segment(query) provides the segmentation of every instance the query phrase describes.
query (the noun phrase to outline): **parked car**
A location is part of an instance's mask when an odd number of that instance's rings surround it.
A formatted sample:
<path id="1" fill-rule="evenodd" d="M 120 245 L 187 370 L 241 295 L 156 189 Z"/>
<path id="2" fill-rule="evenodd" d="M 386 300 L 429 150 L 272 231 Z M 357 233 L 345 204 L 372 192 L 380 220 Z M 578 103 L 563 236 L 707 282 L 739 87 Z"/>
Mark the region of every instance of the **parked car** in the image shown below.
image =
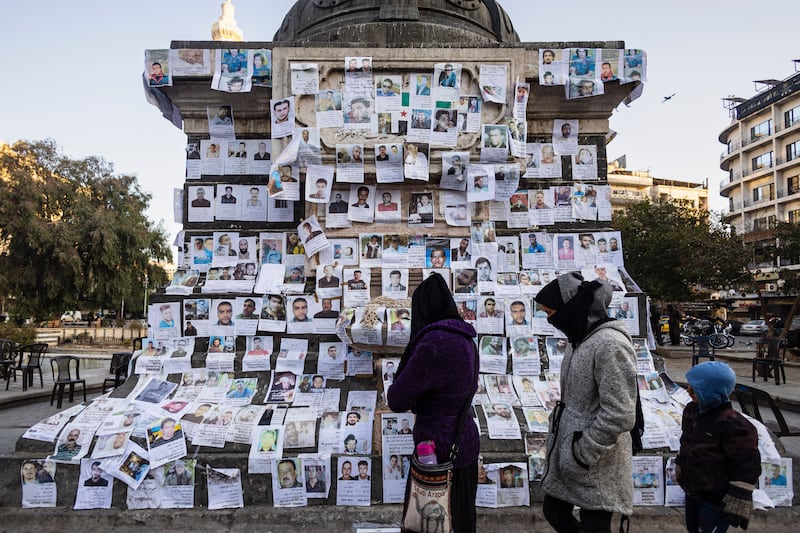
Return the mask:
<path id="1" fill-rule="evenodd" d="M 759 319 L 757 320 L 751 320 L 742 325 L 740 329 L 740 335 L 755 335 L 760 336 L 769 329 L 765 320 Z"/>
<path id="2" fill-rule="evenodd" d="M 60 320 L 63 323 L 71 323 L 80 322 L 82 319 L 82 313 L 79 311 L 66 311 L 61 315 Z"/>

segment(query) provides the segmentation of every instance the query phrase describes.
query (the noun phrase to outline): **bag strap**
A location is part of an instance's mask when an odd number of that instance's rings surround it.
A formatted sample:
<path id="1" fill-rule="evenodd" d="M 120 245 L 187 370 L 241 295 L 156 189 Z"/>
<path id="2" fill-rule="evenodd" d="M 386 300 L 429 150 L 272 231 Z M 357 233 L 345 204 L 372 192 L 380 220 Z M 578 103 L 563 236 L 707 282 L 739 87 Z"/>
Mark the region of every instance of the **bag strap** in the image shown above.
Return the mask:
<path id="1" fill-rule="evenodd" d="M 459 450 L 458 443 L 463 432 L 464 425 L 469 407 L 471 406 L 474 396 L 474 392 L 468 396 L 468 397 L 460 412 L 457 425 L 456 432 L 449 456 L 449 461 L 454 462 Z M 478 365 L 478 360 L 477 345 L 474 350 L 474 367 L 476 370 L 473 382 L 477 384 L 478 372 L 477 373 Z"/>

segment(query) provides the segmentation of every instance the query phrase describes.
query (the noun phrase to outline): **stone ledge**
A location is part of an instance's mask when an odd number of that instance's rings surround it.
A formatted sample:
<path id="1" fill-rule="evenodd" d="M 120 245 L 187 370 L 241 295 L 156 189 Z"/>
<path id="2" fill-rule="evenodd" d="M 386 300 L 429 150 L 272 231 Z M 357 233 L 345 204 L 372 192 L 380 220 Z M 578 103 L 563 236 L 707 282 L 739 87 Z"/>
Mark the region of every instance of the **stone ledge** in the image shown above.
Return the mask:
<path id="1" fill-rule="evenodd" d="M 117 533 L 139 532 L 143 526 L 150 526 L 155 531 L 190 530 L 194 533 L 244 532 L 253 533 L 295 533 L 299 531 L 318 531 L 323 527 L 327 533 L 354 533 L 354 524 L 375 525 L 386 527 L 396 526 L 400 519 L 401 509 L 399 505 L 378 505 L 366 508 L 354 507 L 336 507 L 276 508 L 265 506 L 249 506 L 241 509 L 209 510 L 204 508 L 184 509 L 123 511 L 118 509 L 81 511 L 72 511 L 68 508 L 27 509 L 0 507 L 0 517 L 5 531 L 21 531 L 54 532 L 95 530 Z M 498 509 L 477 509 L 478 531 L 485 533 L 507 533 L 511 531 L 552 531 L 544 519 L 539 505 Z M 637 507 L 631 520 L 631 531 L 685 532 L 682 508 Z M 795 532 L 800 519 L 800 511 L 795 508 L 781 508 L 752 514 L 749 527 L 750 531 Z M 612 525 L 612 530 L 617 530 L 618 517 Z"/>

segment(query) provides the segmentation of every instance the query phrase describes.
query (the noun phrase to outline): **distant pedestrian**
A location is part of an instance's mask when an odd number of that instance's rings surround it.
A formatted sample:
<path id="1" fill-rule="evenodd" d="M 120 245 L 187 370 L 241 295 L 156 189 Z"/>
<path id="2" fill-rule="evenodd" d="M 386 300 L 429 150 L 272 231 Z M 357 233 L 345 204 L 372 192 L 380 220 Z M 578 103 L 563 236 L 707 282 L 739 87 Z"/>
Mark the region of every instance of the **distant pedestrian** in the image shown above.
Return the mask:
<path id="1" fill-rule="evenodd" d="M 667 310 L 669 331 L 670 341 L 671 345 L 676 346 L 680 344 L 680 332 L 679 325 L 681 318 L 681 312 L 674 304 L 667 304 Z"/>
<path id="2" fill-rule="evenodd" d="M 663 346 L 664 344 L 662 336 L 660 320 L 661 312 L 661 308 L 657 305 L 655 301 L 651 300 L 650 303 L 650 322 L 653 334 L 658 345 Z"/>

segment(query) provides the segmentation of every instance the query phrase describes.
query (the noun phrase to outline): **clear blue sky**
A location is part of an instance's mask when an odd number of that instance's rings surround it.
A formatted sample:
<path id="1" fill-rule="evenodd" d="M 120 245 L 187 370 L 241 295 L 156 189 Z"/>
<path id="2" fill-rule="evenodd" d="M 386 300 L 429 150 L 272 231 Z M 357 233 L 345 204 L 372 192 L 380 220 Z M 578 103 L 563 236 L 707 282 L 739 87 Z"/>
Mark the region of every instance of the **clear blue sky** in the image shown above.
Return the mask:
<path id="1" fill-rule="evenodd" d="M 71 156 L 99 155 L 114 163 L 117 172 L 136 174 L 143 189 L 153 195 L 149 216 L 156 222 L 162 220 L 173 238 L 180 226 L 172 222 L 172 189 L 183 185 L 185 136 L 145 101 L 141 84 L 144 48 L 168 48 L 172 40 L 210 40 L 210 25 L 219 17 L 221 0 L 139 0 L 135 2 L 27 0 L 3 3 L 4 28 L 0 35 L 0 60 L 5 66 L 0 92 L 4 110 L 0 118 L 0 141 L 52 138 Z M 763 4 L 739 0 L 676 0 L 667 4 L 637 1 L 597 1 L 545 2 L 538 0 L 501 0 L 523 41 L 624 40 L 627 46 L 648 51 L 648 78 L 643 97 L 627 108 L 621 106 L 611 119 L 611 127 L 620 134 L 608 147 L 609 160 L 627 153 L 628 169 L 648 169 L 658 177 L 700 181 L 709 179 L 712 210 L 724 209 L 728 202 L 718 196 L 718 183 L 724 176 L 718 165 L 723 146 L 717 142 L 718 133 L 731 122 L 720 98 L 733 94 L 746 98 L 755 95 L 753 80 L 769 78 L 784 79 L 795 71 L 790 59 L 800 58 L 800 44 L 792 22 L 797 10 L 796 0 L 778 0 Z M 237 21 L 248 41 L 270 41 L 293 0 L 234 0 Z M 662 96 L 677 93 L 671 101 L 661 104 Z"/>

